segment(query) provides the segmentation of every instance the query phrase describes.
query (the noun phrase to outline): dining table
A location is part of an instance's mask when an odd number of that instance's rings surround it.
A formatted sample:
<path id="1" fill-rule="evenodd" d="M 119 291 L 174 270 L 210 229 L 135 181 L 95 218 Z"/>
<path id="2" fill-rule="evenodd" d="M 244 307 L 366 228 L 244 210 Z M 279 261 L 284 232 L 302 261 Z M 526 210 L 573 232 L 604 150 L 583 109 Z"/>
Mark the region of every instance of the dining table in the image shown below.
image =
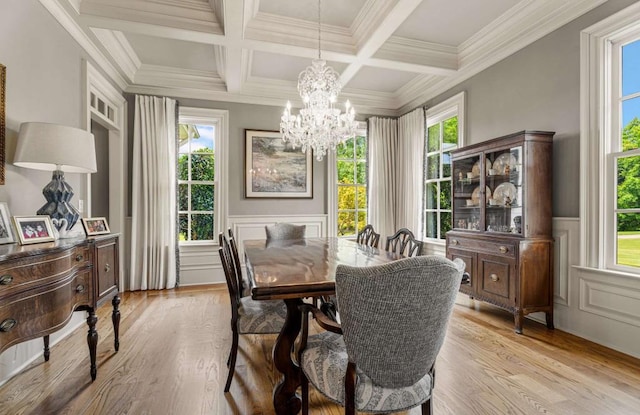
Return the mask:
<path id="1" fill-rule="evenodd" d="M 337 265 L 346 265 L 356 267 L 365 267 L 384 264 L 400 259 L 401 255 L 365 245 L 361 245 L 349 239 L 334 237 L 321 237 L 295 240 L 243 240 L 245 260 L 252 299 L 257 300 L 283 300 L 287 308 L 286 318 L 282 329 L 277 338 L 273 351 L 273 361 L 275 366 L 282 375 L 282 380 L 275 387 L 273 393 L 274 412 L 279 415 L 288 415 L 297 414 L 301 408 L 301 400 L 296 391 L 301 383 L 301 369 L 295 359 L 294 346 L 301 329 L 302 313 L 299 308 L 305 298 L 316 298 L 335 294 L 335 274 Z"/>

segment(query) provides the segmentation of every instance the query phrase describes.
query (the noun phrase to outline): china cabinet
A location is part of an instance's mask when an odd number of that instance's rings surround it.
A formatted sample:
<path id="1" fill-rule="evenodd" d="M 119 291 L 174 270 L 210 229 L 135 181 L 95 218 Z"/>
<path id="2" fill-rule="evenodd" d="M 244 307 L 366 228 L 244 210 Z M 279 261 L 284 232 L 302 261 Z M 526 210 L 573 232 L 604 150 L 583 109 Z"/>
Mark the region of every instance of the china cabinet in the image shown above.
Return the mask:
<path id="1" fill-rule="evenodd" d="M 533 131 L 522 131 L 517 133 L 461 148 L 452 152 L 453 198 L 452 230 L 446 234 L 446 250 L 448 259 L 461 258 L 466 264 L 465 275 L 470 283 L 461 285 L 460 291 L 476 299 L 488 302 L 508 310 L 514 314 L 516 333 L 522 333 L 522 322 L 524 315 L 534 312 L 545 312 L 547 326 L 553 329 L 553 250 L 552 227 L 552 148 L 553 132 Z"/>

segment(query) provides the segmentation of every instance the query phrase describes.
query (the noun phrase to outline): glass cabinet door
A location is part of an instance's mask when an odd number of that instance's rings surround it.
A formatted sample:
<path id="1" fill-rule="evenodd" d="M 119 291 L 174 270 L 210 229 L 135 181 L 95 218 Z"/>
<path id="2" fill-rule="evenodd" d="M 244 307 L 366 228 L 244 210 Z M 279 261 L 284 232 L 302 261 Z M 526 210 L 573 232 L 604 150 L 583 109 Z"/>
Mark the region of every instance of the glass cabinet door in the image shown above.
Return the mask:
<path id="1" fill-rule="evenodd" d="M 453 181 L 453 208 L 454 214 L 452 226 L 454 229 L 477 230 L 483 230 L 482 217 L 482 208 L 486 202 L 485 191 L 481 188 L 481 184 L 484 178 L 484 173 L 482 173 L 481 158 L 480 154 L 462 159 L 456 160 Z"/>
<path id="2" fill-rule="evenodd" d="M 485 163 L 486 167 L 485 180 L 487 191 L 487 197 L 484 226 L 486 231 L 517 234 L 522 235 L 523 223 L 523 185 L 522 168 L 523 146 L 518 146 L 510 148 L 502 149 L 487 153 Z"/>

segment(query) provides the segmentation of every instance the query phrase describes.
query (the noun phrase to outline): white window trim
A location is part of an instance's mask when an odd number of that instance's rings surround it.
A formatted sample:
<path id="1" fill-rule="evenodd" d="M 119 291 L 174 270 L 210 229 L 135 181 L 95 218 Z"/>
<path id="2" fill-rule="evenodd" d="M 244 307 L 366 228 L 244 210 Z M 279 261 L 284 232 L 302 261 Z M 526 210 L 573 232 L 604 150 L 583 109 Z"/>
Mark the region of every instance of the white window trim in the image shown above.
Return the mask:
<path id="1" fill-rule="evenodd" d="M 429 127 L 457 115 L 458 119 L 458 148 L 464 147 L 465 141 L 465 100 L 466 96 L 465 91 L 463 91 L 430 108 L 425 111 L 426 126 L 424 139 L 427 140 L 427 133 Z M 426 222 L 424 219 L 426 208 L 424 205 L 424 196 L 423 199 L 423 206 L 421 211 L 423 216 L 421 232 L 426 243 L 445 246 L 446 242 L 444 239 L 426 237 Z M 423 177 L 423 188 L 427 182 Z M 427 157 L 427 151 L 423 157 Z"/>
<path id="2" fill-rule="evenodd" d="M 327 236 L 332 237 L 337 237 L 337 227 L 338 215 L 337 202 L 338 198 L 337 193 L 337 160 L 335 151 L 329 151 L 326 158 L 327 162 L 327 201 L 328 223 Z M 368 141 L 367 122 L 358 122 L 357 131 L 356 135 L 364 135 Z M 367 215 L 368 213 L 368 202 L 367 204 Z M 368 171 L 367 173 L 367 179 L 369 176 Z M 367 184 L 367 189 L 369 189 L 368 182 Z M 367 196 L 367 202 L 369 200 Z"/>
<path id="3" fill-rule="evenodd" d="M 216 184 L 214 206 L 214 227 L 220 232 L 224 232 L 228 226 L 226 222 L 228 209 L 228 162 L 229 112 L 225 110 L 208 109 L 191 107 L 179 107 L 179 122 L 191 124 L 214 125 L 216 133 L 215 144 L 215 172 Z M 213 245 L 218 245 L 217 237 L 214 233 L 214 241 L 190 241 L 180 242 L 180 246 Z"/>
<path id="4" fill-rule="evenodd" d="M 613 153 L 619 149 L 612 148 L 611 136 L 619 132 L 619 120 L 614 120 L 613 103 L 604 100 L 615 97 L 612 90 L 615 80 L 611 77 L 620 75 L 616 65 L 612 65 L 614 50 L 613 44 L 623 41 L 633 32 L 637 33 L 640 19 L 640 3 L 632 5 L 584 30 L 581 34 L 581 60 L 580 89 L 581 93 L 580 178 L 580 227 L 582 236 L 580 244 L 580 266 L 608 271 L 612 273 L 629 275 L 629 267 L 615 266 L 615 243 L 613 217 L 615 198 L 615 189 L 605 183 L 611 183 L 615 165 Z"/>

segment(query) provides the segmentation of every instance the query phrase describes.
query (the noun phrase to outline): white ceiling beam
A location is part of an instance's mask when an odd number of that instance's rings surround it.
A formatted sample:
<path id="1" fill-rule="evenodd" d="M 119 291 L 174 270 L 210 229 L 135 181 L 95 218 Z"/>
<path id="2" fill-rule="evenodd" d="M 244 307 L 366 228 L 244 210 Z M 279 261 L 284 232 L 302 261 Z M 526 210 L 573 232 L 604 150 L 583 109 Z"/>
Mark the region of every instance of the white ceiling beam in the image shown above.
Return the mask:
<path id="1" fill-rule="evenodd" d="M 225 0 L 223 5 L 224 7 L 224 20 L 225 34 L 228 44 L 225 49 L 225 79 L 228 91 L 232 93 L 240 92 L 242 89 L 243 58 L 242 47 L 237 46 L 242 44 L 244 25 L 244 7 L 243 2 L 231 0 Z"/>

